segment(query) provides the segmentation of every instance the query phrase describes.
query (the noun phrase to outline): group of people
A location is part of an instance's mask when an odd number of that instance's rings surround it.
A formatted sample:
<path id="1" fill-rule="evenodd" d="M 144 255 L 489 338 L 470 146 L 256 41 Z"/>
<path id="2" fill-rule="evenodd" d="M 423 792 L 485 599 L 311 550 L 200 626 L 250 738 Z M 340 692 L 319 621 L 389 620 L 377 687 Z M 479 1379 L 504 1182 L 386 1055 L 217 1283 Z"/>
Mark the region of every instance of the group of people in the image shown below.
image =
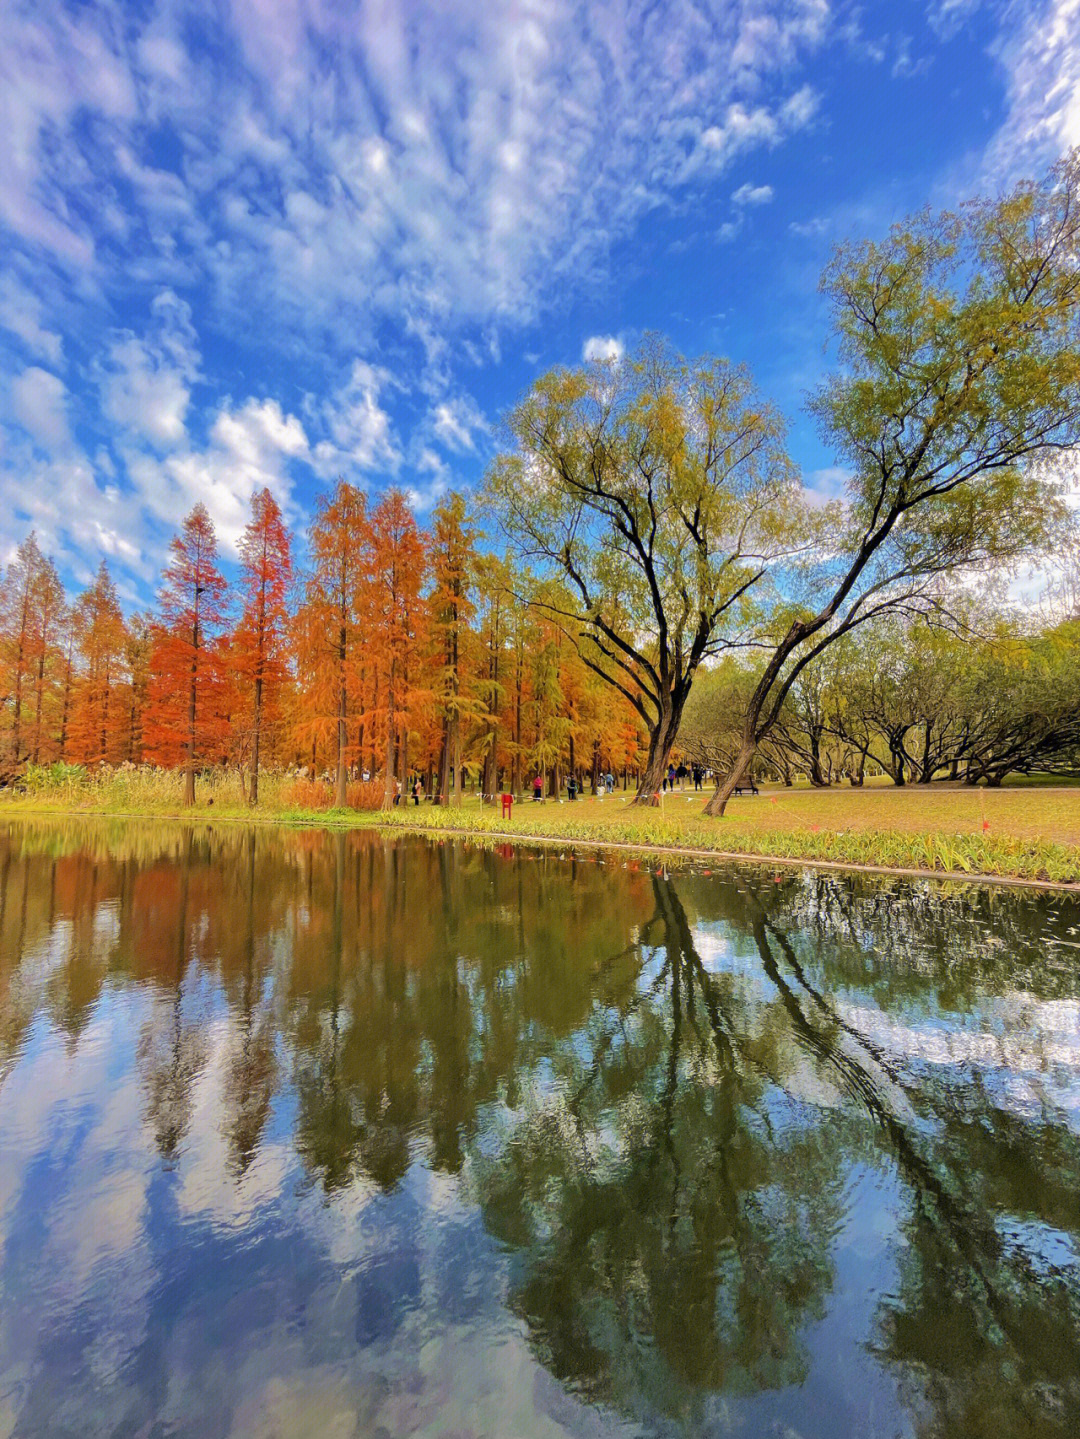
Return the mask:
<path id="1" fill-rule="evenodd" d="M 408 788 L 407 795 L 411 795 L 414 805 L 418 806 L 425 793 L 423 782 L 418 775 Z M 400 805 L 403 797 L 403 789 L 401 781 L 397 780 L 395 784 L 395 790 L 393 801 L 395 807 Z"/>
<path id="2" fill-rule="evenodd" d="M 674 791 L 677 781 L 681 789 L 687 778 L 692 778 L 694 790 L 699 791 L 703 788 L 704 770 L 702 766 L 696 763 L 688 767 L 683 762 L 677 766 L 669 764 L 667 772 L 662 781 L 662 789 Z"/>
<path id="3" fill-rule="evenodd" d="M 677 765 L 668 765 L 667 772 L 662 781 L 662 789 L 674 791 L 677 782 L 681 788 L 687 778 L 692 779 L 694 790 L 701 790 L 704 773 L 702 766 L 695 764 L 689 767 L 684 764 Z M 404 790 L 400 780 L 395 781 L 394 806 L 399 806 L 403 799 L 407 805 L 409 796 L 417 807 L 425 794 L 424 782 L 418 775 Z M 615 775 L 609 771 L 599 776 L 597 791 L 599 797 L 609 796 L 614 792 L 616 785 Z M 542 773 L 538 771 L 532 781 L 533 801 L 540 802 L 543 798 L 545 780 Z M 569 799 L 576 799 L 582 788 L 575 774 L 571 773 L 567 778 L 566 785 Z"/>
<path id="4" fill-rule="evenodd" d="M 599 797 L 612 794 L 615 788 L 616 781 L 613 773 L 609 771 L 598 778 L 597 793 Z M 539 802 L 543 799 L 544 785 L 544 778 L 542 773 L 537 772 L 532 782 L 533 802 Z M 581 787 L 575 774 L 571 772 L 566 781 L 568 798 L 573 801 L 581 791 Z"/>

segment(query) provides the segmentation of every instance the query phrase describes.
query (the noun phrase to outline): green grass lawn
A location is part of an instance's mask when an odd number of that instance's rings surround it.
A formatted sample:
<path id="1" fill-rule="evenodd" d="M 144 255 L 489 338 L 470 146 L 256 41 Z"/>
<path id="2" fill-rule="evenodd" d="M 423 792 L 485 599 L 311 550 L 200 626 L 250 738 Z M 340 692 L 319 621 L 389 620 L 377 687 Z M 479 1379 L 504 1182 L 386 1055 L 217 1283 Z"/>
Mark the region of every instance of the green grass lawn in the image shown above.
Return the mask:
<path id="1" fill-rule="evenodd" d="M 678 790 L 664 797 L 660 809 L 633 808 L 620 794 L 599 800 L 586 796 L 575 802 L 515 803 L 511 821 L 504 820 L 497 809 L 469 798 L 459 810 L 423 806 L 383 817 L 383 823 L 561 837 L 774 857 L 1075 882 L 1080 881 L 1080 789 L 1042 787 L 976 790 L 953 787 L 871 787 L 861 790 L 763 790 L 760 795 L 735 797 L 722 820 L 702 815 L 704 795 Z"/>
<path id="2" fill-rule="evenodd" d="M 283 804 L 268 785 L 267 802 L 254 815 L 226 788 L 204 795 L 190 817 L 417 828 L 478 834 L 502 834 L 641 845 L 652 849 L 695 850 L 763 857 L 1080 883 L 1080 789 L 1048 784 L 1016 785 L 992 791 L 947 785 L 896 787 L 877 784 L 861 789 L 764 789 L 760 795 L 735 797 L 722 820 L 701 814 L 706 795 L 687 789 L 664 796 L 661 808 L 636 809 L 619 790 L 612 797 L 517 802 L 509 821 L 493 806 L 468 795 L 460 809 L 410 805 L 384 813 L 298 810 Z M 135 790 L 105 781 L 84 792 L 42 793 L 0 801 L 0 816 L 35 813 L 179 814 L 180 787 Z"/>

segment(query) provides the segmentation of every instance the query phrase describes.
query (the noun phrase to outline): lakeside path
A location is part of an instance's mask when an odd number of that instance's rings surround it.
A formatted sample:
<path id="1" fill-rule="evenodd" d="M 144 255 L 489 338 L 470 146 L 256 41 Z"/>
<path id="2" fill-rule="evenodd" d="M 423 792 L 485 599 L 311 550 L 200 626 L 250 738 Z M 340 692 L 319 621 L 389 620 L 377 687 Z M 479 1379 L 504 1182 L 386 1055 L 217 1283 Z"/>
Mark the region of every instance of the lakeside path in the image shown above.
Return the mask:
<path id="1" fill-rule="evenodd" d="M 769 791 L 735 799 L 723 820 L 702 815 L 703 795 L 685 789 L 664 797 L 662 809 L 633 808 L 619 792 L 603 799 L 586 796 L 575 801 L 516 802 L 511 819 L 471 796 L 459 807 L 410 806 L 382 813 L 288 808 L 269 804 L 255 813 L 238 805 L 202 803 L 185 812 L 174 802 L 128 808 L 105 792 L 93 805 L 39 796 L 0 801 L 0 818 L 90 816 L 396 829 L 489 841 L 606 847 L 629 852 L 717 861 L 754 861 L 779 867 L 803 866 L 972 882 L 978 880 L 1080 890 L 1080 787 L 1021 785 L 991 791 L 943 785 L 933 787 Z"/>

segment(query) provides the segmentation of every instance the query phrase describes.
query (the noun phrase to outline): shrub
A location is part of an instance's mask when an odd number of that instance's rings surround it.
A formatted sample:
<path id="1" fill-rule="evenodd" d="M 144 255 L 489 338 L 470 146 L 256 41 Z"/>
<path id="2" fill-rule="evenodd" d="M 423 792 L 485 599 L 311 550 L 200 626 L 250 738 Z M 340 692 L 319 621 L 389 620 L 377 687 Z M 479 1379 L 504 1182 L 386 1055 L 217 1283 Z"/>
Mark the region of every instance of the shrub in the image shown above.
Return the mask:
<path id="1" fill-rule="evenodd" d="M 57 761 L 49 765 L 28 764 L 23 783 L 26 793 L 37 794 L 58 790 L 66 792 L 83 788 L 89 778 L 85 766 Z"/>
<path id="2" fill-rule="evenodd" d="M 374 811 L 381 809 L 385 792 L 384 783 L 380 780 L 356 781 L 347 785 L 347 802 L 349 807 L 357 810 Z"/>
<path id="3" fill-rule="evenodd" d="M 329 784 L 323 781 L 313 780 L 309 778 L 298 778 L 285 786 L 282 792 L 282 799 L 286 806 L 298 809 L 317 810 L 325 810 L 331 808 L 333 803 L 333 794 Z"/>

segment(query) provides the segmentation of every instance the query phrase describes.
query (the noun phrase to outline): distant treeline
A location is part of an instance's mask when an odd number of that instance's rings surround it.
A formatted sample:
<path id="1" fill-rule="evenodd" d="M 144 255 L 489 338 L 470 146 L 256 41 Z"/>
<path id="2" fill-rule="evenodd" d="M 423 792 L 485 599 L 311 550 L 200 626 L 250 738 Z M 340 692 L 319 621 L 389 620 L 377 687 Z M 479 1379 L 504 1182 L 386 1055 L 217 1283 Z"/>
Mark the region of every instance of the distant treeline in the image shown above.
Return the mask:
<path id="1" fill-rule="evenodd" d="M 818 787 L 841 781 L 861 786 L 866 775 L 887 775 L 898 785 L 944 779 L 997 786 L 1009 774 L 1080 774 L 1080 619 L 1037 620 L 1008 609 L 964 617 L 952 604 L 950 625 L 893 615 L 841 640 L 799 676 L 755 759 L 755 772 L 789 784 L 799 775 Z M 722 770 L 730 764 L 740 742 L 739 724 L 753 680 L 753 673 L 733 659 L 699 676 L 684 717 L 681 740 L 685 755 Z"/>

